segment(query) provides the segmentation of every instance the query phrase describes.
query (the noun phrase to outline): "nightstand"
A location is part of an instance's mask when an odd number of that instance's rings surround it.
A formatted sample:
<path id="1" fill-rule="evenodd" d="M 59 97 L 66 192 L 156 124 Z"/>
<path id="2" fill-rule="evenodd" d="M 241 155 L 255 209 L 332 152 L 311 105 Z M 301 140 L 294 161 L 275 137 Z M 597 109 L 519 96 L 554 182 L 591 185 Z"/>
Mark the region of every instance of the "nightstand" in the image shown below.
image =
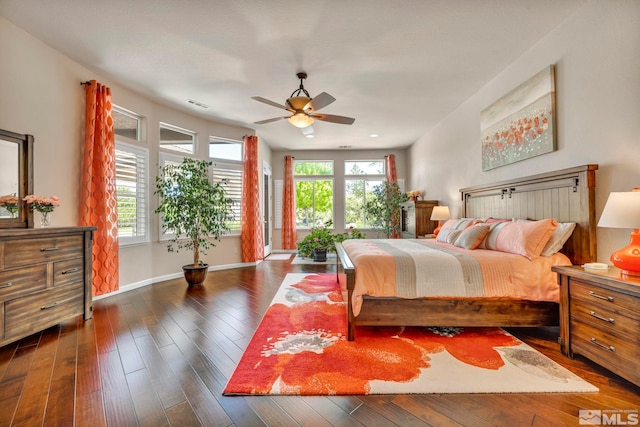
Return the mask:
<path id="1" fill-rule="evenodd" d="M 560 343 L 562 353 L 569 357 L 579 354 L 595 362 L 635 384 L 640 386 L 640 309 L 640 277 L 621 277 L 619 269 L 612 267 L 607 270 L 588 270 L 578 266 L 570 267 L 551 267 L 557 273 L 560 290 Z"/>

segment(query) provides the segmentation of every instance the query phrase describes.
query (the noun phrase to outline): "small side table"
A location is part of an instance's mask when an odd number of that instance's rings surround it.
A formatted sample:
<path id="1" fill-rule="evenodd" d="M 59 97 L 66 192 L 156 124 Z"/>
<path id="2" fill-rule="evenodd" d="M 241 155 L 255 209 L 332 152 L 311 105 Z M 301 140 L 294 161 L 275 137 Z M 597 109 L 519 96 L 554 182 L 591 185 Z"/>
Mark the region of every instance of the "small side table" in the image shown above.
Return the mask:
<path id="1" fill-rule="evenodd" d="M 557 273 L 560 290 L 560 343 L 562 353 L 569 357 L 579 354 L 595 362 L 635 384 L 640 386 L 640 309 L 640 277 L 622 277 L 619 269 L 612 267 L 607 270 L 588 270 L 578 266 L 570 267 L 551 267 Z"/>

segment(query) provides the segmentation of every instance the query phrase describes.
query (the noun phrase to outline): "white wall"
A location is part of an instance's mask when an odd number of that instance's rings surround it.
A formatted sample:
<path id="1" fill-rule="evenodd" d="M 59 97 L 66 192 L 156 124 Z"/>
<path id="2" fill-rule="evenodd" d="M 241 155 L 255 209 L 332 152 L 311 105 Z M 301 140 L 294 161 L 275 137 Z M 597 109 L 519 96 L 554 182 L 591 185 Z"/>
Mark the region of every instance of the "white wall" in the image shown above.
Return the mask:
<path id="1" fill-rule="evenodd" d="M 62 205 L 53 212 L 53 226 L 77 226 L 84 123 L 84 90 L 79 82 L 94 79 L 111 87 L 113 103 L 144 116 L 146 135 L 141 145 L 149 149 L 150 171 L 150 211 L 157 207 L 157 200 L 153 194 L 153 184 L 158 162 L 159 121 L 165 122 L 194 131 L 198 134 L 198 156 L 206 159 L 209 135 L 241 140 L 244 134 L 254 134 L 252 129 L 231 126 L 208 120 L 158 104 L 74 62 L 4 19 L 0 16 L 0 128 L 34 135 L 34 193 L 40 195 L 58 195 Z M 181 275 L 181 265 L 192 262 L 190 252 L 168 253 L 165 244 L 158 242 L 159 226 L 156 214 L 152 215 L 150 225 L 151 243 L 120 248 L 120 287 L 145 284 L 168 275 Z M 241 262 L 239 237 L 226 237 L 206 254 L 205 261 L 214 266 L 235 265 Z M 259 165 L 271 159 L 270 149 L 260 142 L 259 151 Z"/>
<path id="2" fill-rule="evenodd" d="M 416 142 L 409 150 L 410 188 L 426 188 L 429 197 L 448 203 L 454 216 L 461 213 L 461 205 L 458 190 L 465 187 L 539 173 L 584 164 L 598 164 L 596 199 L 598 219 L 610 191 L 627 191 L 640 184 L 640 2 L 632 0 L 592 1 L 548 35 L 453 112 L 429 133 Z M 479 112 L 549 64 L 556 64 L 557 135 L 558 151 L 482 173 Z M 598 228 L 598 260 L 607 263 L 610 253 L 626 245 L 630 230 Z"/>

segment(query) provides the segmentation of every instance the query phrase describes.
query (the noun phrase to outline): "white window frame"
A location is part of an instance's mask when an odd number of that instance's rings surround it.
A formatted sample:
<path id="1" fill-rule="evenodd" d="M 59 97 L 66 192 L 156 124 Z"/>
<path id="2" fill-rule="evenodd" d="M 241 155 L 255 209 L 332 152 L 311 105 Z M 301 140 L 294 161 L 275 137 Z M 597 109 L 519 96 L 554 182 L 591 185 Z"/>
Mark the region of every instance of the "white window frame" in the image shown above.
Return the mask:
<path id="1" fill-rule="evenodd" d="M 221 182 L 222 177 L 226 178 L 231 177 L 232 180 L 234 176 L 237 178 L 237 183 L 230 185 L 223 184 L 228 191 L 228 195 L 234 202 L 232 206 L 236 220 L 232 222 L 236 222 L 235 228 L 232 228 L 224 233 L 225 236 L 236 236 L 241 235 L 242 205 L 243 171 L 242 162 L 221 161 L 212 159 L 211 172 L 211 178 L 212 182 Z M 232 191 L 235 186 L 236 191 Z"/>
<path id="2" fill-rule="evenodd" d="M 387 181 L 386 172 L 386 162 L 382 159 L 350 159 L 348 160 L 344 160 L 343 167 L 344 165 L 344 192 L 343 196 L 345 213 L 343 217 L 345 222 L 344 229 L 348 229 L 346 221 L 347 220 L 346 205 L 347 196 L 346 192 L 347 188 L 347 181 L 359 180 L 362 181 L 374 181 L 383 183 Z M 361 174 L 350 174 L 346 167 L 347 162 L 356 162 L 360 163 L 367 162 L 382 162 L 382 174 L 369 174 L 365 173 Z M 365 230 L 369 230 L 372 228 L 365 224 L 365 227 L 357 227 Z M 365 200 L 366 198 L 366 184 L 365 186 Z"/>
<path id="3" fill-rule="evenodd" d="M 118 106 L 114 104 L 112 108 L 112 111 L 117 113 L 128 117 L 137 121 L 136 134 L 135 138 L 130 138 L 121 135 L 115 134 L 115 140 L 119 139 L 127 141 L 127 140 L 136 141 L 141 141 L 142 137 L 142 117 L 135 113 L 122 107 Z"/>
<path id="4" fill-rule="evenodd" d="M 122 152 L 134 157 L 136 164 L 136 187 L 135 191 L 136 207 L 135 231 L 133 235 L 121 235 L 118 228 L 118 238 L 120 246 L 125 246 L 146 243 L 150 242 L 149 229 L 149 201 L 148 197 L 149 191 L 149 153 L 147 149 L 123 142 L 117 139 L 115 143 L 116 155 L 116 189 L 118 200 L 121 198 L 117 191 L 118 185 L 118 169 L 119 157 L 118 152 Z M 124 162 L 124 159 L 119 160 Z"/>
<path id="5" fill-rule="evenodd" d="M 232 139 L 213 136 L 209 136 L 208 154 L 211 161 L 217 161 L 227 163 L 234 163 L 232 164 L 240 163 L 241 165 L 243 159 L 244 153 L 244 142 L 242 141 Z M 240 155 L 237 159 L 217 157 L 211 155 L 211 145 L 219 142 L 236 145 L 240 146 Z"/>
<path id="6" fill-rule="evenodd" d="M 216 142 L 222 142 L 240 145 L 240 159 L 219 158 L 211 156 L 208 158 L 212 163 L 211 178 L 213 182 L 219 181 L 222 176 L 228 177 L 229 175 L 239 177 L 239 182 L 231 186 L 231 190 L 229 196 L 235 201 L 232 208 L 237 218 L 237 224 L 235 228 L 225 232 L 224 236 L 241 236 L 242 203 L 243 173 L 244 141 L 213 136 L 209 136 L 208 154 L 211 154 L 210 144 Z M 236 187 L 236 191 L 233 191 L 233 187 Z M 220 175 L 216 171 L 221 171 Z"/>
<path id="7" fill-rule="evenodd" d="M 167 164 L 171 163 L 176 164 L 181 164 L 186 156 L 181 156 L 176 154 L 163 152 L 159 152 L 158 170 L 156 176 L 160 176 L 160 169 Z M 175 237 L 175 233 L 170 233 L 164 232 L 163 228 L 163 224 L 162 215 L 158 215 L 158 229 L 159 241 L 164 242 L 172 239 Z"/>
<path id="8" fill-rule="evenodd" d="M 176 147 L 172 148 L 170 144 L 163 145 L 159 135 L 158 141 L 158 145 L 161 150 L 168 150 L 175 153 L 181 153 L 181 155 L 192 155 L 197 152 L 197 136 L 196 132 L 183 128 L 160 121 L 158 130 L 160 136 L 162 128 L 172 131 L 192 136 L 191 150 L 181 149 Z"/>
<path id="9" fill-rule="evenodd" d="M 305 160 L 294 160 L 293 170 L 294 168 L 294 189 L 297 188 L 297 183 L 304 181 L 332 181 L 332 199 L 331 220 L 333 224 L 333 228 L 335 229 L 335 209 L 336 203 L 335 196 L 336 198 L 335 187 L 335 160 L 326 160 L 322 159 L 318 160 L 314 159 L 313 160 L 307 159 Z M 331 163 L 333 172 L 331 175 L 295 175 L 295 164 L 298 163 L 324 163 L 322 162 Z M 296 217 L 296 230 L 309 230 L 315 225 L 305 226 L 298 226 Z M 315 202 L 314 204 L 314 214 L 315 212 Z"/>

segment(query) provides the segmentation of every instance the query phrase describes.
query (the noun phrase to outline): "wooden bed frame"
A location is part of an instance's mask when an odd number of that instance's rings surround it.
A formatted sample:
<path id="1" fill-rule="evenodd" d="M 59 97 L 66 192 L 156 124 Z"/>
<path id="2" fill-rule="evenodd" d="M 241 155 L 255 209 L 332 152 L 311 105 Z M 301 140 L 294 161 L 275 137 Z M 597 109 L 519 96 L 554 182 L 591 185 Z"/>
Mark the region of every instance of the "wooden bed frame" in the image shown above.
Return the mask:
<path id="1" fill-rule="evenodd" d="M 461 189 L 463 216 L 473 218 L 516 218 L 536 220 L 552 217 L 561 222 L 576 222 L 576 228 L 561 252 L 568 256 L 574 265 L 596 261 L 595 180 L 595 175 L 598 165 L 585 165 L 577 167 L 511 180 Z M 364 297 L 361 310 L 358 316 L 354 316 L 351 302 L 357 271 L 341 244 L 337 244 L 338 280 L 345 282 L 348 295 L 348 340 L 355 340 L 355 325 L 384 326 L 532 326 L 559 325 L 558 303 L 502 299 L 464 298 L 426 298 L 406 299 L 394 297 Z"/>

